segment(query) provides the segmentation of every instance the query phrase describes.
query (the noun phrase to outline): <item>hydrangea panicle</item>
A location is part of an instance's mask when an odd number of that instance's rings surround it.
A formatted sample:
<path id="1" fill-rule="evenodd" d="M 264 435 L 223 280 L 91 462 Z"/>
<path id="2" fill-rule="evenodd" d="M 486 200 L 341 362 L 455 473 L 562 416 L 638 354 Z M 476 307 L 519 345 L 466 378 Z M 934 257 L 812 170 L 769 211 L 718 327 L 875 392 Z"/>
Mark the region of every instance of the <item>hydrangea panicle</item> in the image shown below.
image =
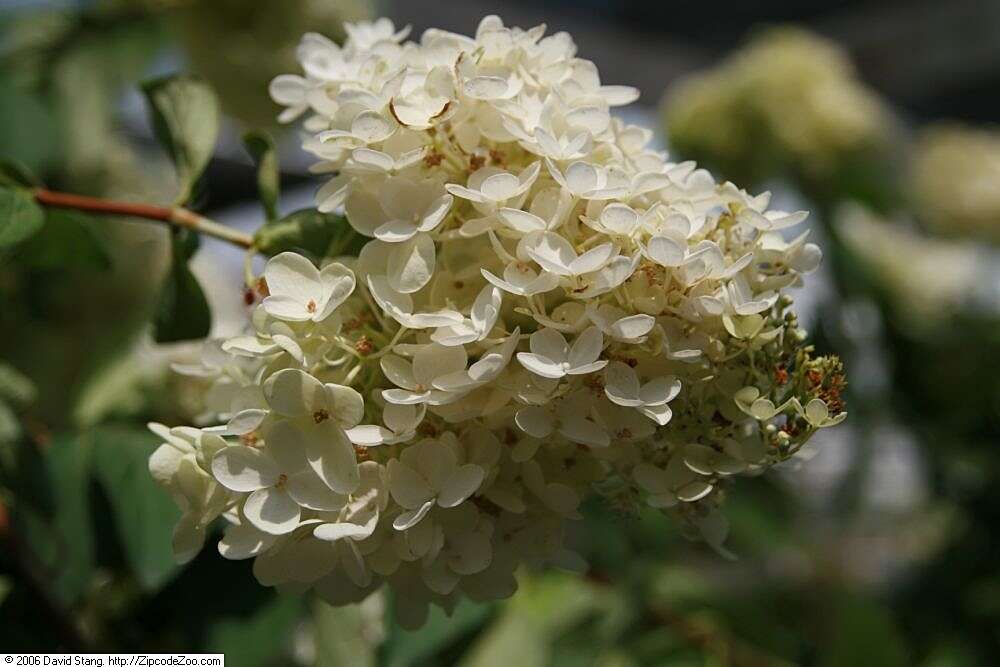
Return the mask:
<path id="1" fill-rule="evenodd" d="M 819 263 L 820 251 L 802 235 L 790 242 L 778 231 L 802 222 L 806 213 L 770 211 L 768 195 L 755 196 L 647 146 L 651 132 L 621 122 L 610 111 L 637 98 L 635 89 L 603 84 L 593 63 L 579 58 L 569 34 L 511 28 L 490 15 L 471 37 L 430 29 L 412 43 L 387 20 L 348 26 L 344 46 L 307 34 L 298 48 L 303 74 L 280 76 L 271 87 L 285 122 L 304 116 L 305 148 L 318 158 L 316 172 L 333 175 L 317 194 L 319 209 L 343 209 L 354 231 L 369 239 L 358 257 L 325 258 L 319 266 L 292 252 L 271 257 L 264 271 L 265 294 L 243 335 L 212 344 L 203 366 L 183 368 L 219 386 L 203 417 L 220 425 L 202 429 L 153 427 L 164 440 L 149 466 L 186 512 L 177 529 L 177 555 L 188 558 L 202 545 L 207 524 L 221 516 L 228 524 L 218 550 L 227 559 L 252 559 L 259 582 L 296 591 L 311 589 L 335 605 L 360 600 L 384 583 L 406 594 L 393 597 L 406 624 L 419 625 L 431 603 L 450 609 L 460 595 L 482 600 L 509 596 L 516 588 L 514 573 L 520 564 L 579 564 L 563 540 L 585 497 L 617 488 L 612 502 L 625 509 L 644 503 L 674 514 L 720 550 L 726 531 L 716 506 L 735 475 L 762 470 L 793 455 L 816 430 L 843 420 L 843 372 L 834 360 L 813 359 L 785 294 Z"/>

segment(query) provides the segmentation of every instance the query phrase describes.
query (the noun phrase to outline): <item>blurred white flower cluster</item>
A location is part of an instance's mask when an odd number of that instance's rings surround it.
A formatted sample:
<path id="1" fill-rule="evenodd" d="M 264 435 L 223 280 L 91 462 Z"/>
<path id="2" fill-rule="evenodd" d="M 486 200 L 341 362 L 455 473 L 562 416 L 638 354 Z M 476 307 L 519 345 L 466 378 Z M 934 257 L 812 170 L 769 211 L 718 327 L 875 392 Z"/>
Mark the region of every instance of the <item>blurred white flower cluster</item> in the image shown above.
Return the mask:
<path id="1" fill-rule="evenodd" d="M 921 132 L 914 150 L 910 187 L 915 203 L 914 209 L 934 231 L 947 235 L 976 237 L 996 243 L 1000 241 L 1000 132 L 957 125 L 941 125 L 932 127 Z"/>
<path id="2" fill-rule="evenodd" d="M 190 558 L 201 548 L 208 525 L 220 515 L 228 524 L 218 549 L 227 559 L 253 558 L 259 582 L 295 590 L 312 588 L 333 604 L 356 601 L 387 581 L 402 623 L 419 626 L 430 602 L 450 608 L 462 594 L 481 601 L 513 594 L 516 568 L 523 563 L 580 567 L 580 558 L 564 545 L 565 520 L 579 518 L 581 501 L 595 493 L 622 511 L 648 504 L 672 512 L 718 547 L 726 534 L 716 506 L 731 475 L 756 472 L 793 455 L 815 430 L 843 420 L 843 374 L 835 358 L 812 358 L 784 292 L 821 261 L 818 247 L 781 233 L 807 215 L 768 210 L 768 194 L 754 196 L 646 147 L 652 132 L 616 120 L 608 110 L 636 99 L 634 88 L 603 85 L 593 63 L 579 58 L 570 35 L 506 27 L 492 15 L 482 21 L 474 38 L 431 29 L 413 44 L 387 20 L 349 26 L 344 47 L 309 33 L 299 47 L 304 76 L 280 76 L 271 87 L 287 122 L 306 113 L 307 149 L 318 156 L 317 172 L 335 174 L 317 195 L 321 210 L 343 210 L 352 228 L 369 239 L 358 257 L 325 258 L 319 268 L 300 254 L 283 253 L 268 261 L 249 334 L 209 344 L 203 364 L 180 370 L 204 377 L 211 384 L 208 420 L 225 424 L 201 429 L 153 427 L 165 439 L 150 467 L 186 511 L 175 536 L 179 557 Z"/>
<path id="3" fill-rule="evenodd" d="M 884 146 L 892 129 L 892 115 L 880 98 L 859 79 L 847 53 L 831 40 L 798 28 L 780 27 L 762 31 L 741 49 L 712 69 L 692 76 L 671 87 L 664 101 L 665 120 L 672 144 L 686 154 L 707 158 L 745 177 L 765 177 L 789 168 L 812 180 L 827 178 L 850 157 Z"/>
<path id="4" fill-rule="evenodd" d="M 843 205 L 836 211 L 836 226 L 845 244 L 860 261 L 858 267 L 871 273 L 873 282 L 881 287 L 889 297 L 895 314 L 911 331 L 925 333 L 941 326 L 953 326 L 953 318 L 959 313 L 985 307 L 995 313 L 1000 287 L 988 253 L 972 241 L 926 236 L 915 230 L 912 219 L 888 219 L 859 205 Z"/>

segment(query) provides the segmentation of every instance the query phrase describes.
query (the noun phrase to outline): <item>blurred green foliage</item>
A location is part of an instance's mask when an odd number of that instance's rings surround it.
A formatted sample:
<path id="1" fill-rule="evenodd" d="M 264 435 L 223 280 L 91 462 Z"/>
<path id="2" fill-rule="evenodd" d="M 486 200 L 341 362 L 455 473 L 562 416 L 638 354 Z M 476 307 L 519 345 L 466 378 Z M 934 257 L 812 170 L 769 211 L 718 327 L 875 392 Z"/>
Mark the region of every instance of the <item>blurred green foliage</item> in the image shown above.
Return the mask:
<path id="1" fill-rule="evenodd" d="M 886 395 L 852 395 L 856 431 L 869 432 L 888 410 L 913 429 L 929 474 L 929 496 L 905 516 L 880 513 L 863 497 L 870 456 L 853 461 L 851 474 L 825 496 L 812 497 L 780 475 L 744 480 L 727 505 L 733 562 L 688 539 L 656 511 L 623 517 L 595 503 L 572 529 L 572 545 L 592 564 L 588 574 L 524 571 L 518 595 L 500 604 L 460 603 L 449 616 L 435 607 L 421 631 L 405 632 L 393 620 L 388 593 L 354 607 L 333 608 L 311 598 L 275 594 L 254 582 L 249 563 L 226 562 L 210 548 L 182 568 L 169 557 L 176 507 L 147 474 L 146 461 L 157 441 L 142 426 L 148 420 L 178 423 L 181 410 L 162 375 L 143 373 L 131 352 L 152 323 L 161 342 L 203 337 L 210 327 L 207 303 L 188 266 L 198 238 L 35 206 L 26 169 L 4 168 L 0 174 L 0 466 L 0 646 L 11 651 L 91 650 L 159 652 L 225 652 L 233 665 L 461 665 L 466 667 L 772 665 L 965 667 L 991 664 L 1000 652 L 1000 578 L 998 572 L 1000 501 L 993 492 L 1000 478 L 996 385 L 1000 372 L 996 322 L 971 316 L 932 339 L 917 337 L 886 315 L 880 353 L 891 360 L 892 381 Z M 0 23 L 0 144 L 4 158 L 20 161 L 49 185 L 95 195 L 126 195 L 151 201 L 190 201 L 212 153 L 216 105 L 192 79 L 160 80 L 150 88 L 161 138 L 180 173 L 175 183 L 164 161 L 140 142 L 123 140 L 120 100 L 170 45 L 187 48 L 195 70 L 221 87 L 219 108 L 261 119 L 274 116 L 262 89 L 274 64 L 258 67 L 262 83 L 235 76 L 225 57 L 207 58 L 232 29 L 235 53 L 260 40 L 261 50 L 284 54 L 311 24 L 280 2 L 259 3 L 261 10 L 234 12 L 246 22 L 230 22 L 232 3 L 91 2 L 82 10 L 45 10 L 8 15 Z M 308 209 L 278 216 L 279 175 L 272 139 L 255 133 L 244 140 L 257 168 L 256 187 L 267 221 L 255 238 L 265 255 L 293 248 L 316 256 L 356 252 L 357 239 L 341 218 Z M 906 201 L 882 163 L 860 160 L 819 183 L 786 173 L 760 173 L 790 178 L 828 221 L 838 201 L 857 198 L 881 210 Z M 888 298 L 829 230 L 840 299 L 870 299 L 885 316 Z M 850 355 L 858 343 L 842 331 L 840 302 L 825 307 L 818 343 Z M 261 109 L 245 104 L 249 85 Z"/>

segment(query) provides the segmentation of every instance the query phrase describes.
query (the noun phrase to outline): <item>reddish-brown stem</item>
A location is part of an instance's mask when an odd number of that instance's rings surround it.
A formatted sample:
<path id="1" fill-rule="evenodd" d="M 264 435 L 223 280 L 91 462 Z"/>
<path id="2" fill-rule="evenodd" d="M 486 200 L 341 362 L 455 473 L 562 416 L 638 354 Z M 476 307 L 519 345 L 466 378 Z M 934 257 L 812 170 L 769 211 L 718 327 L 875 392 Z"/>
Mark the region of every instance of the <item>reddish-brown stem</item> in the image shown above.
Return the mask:
<path id="1" fill-rule="evenodd" d="M 110 215 L 120 215 L 164 222 L 172 225 L 189 228 L 200 233 L 215 237 L 245 248 L 252 248 L 254 239 L 249 235 L 216 222 L 182 207 L 166 207 L 142 203 L 116 201 L 55 191 L 39 188 L 34 191 L 35 201 L 44 206 L 72 209 L 92 213 Z"/>

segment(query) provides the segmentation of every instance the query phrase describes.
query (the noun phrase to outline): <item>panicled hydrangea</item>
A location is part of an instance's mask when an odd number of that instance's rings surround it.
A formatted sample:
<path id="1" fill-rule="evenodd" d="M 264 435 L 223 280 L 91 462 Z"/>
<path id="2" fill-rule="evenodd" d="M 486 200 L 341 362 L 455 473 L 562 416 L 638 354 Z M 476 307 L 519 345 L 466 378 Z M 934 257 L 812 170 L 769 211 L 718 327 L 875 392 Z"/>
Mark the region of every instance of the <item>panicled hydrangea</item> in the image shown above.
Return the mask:
<path id="1" fill-rule="evenodd" d="M 843 371 L 834 359 L 812 358 L 784 293 L 820 263 L 818 247 L 783 233 L 806 215 L 768 210 L 769 195 L 753 195 L 647 147 L 652 132 L 620 122 L 609 110 L 637 99 L 635 89 L 603 84 L 593 63 L 579 58 L 570 35 L 506 27 L 492 15 L 482 21 L 474 38 L 429 29 L 416 44 L 386 20 L 350 26 L 343 48 L 315 34 L 304 36 L 298 53 L 305 74 L 280 76 L 270 88 L 287 122 L 304 115 L 317 172 L 333 175 L 317 196 L 321 210 L 343 209 L 355 232 L 370 238 L 358 257 L 327 258 L 319 268 L 297 254 L 283 253 L 269 260 L 263 276 L 266 292 L 245 335 L 210 344 L 202 367 L 180 369 L 211 381 L 209 411 L 221 427 L 154 429 L 165 441 L 150 466 L 185 510 L 175 536 L 178 557 L 189 558 L 199 549 L 209 523 L 221 516 L 228 525 L 218 549 L 226 559 L 252 559 L 260 583 L 295 590 L 312 589 L 335 605 L 358 601 L 385 582 L 401 593 L 393 597 L 404 624 L 419 625 L 430 602 L 450 608 L 461 595 L 481 600 L 510 596 L 521 563 L 581 567 L 580 558 L 564 546 L 566 521 L 579 518 L 581 502 L 595 492 L 623 511 L 645 503 L 672 513 L 718 547 L 726 534 L 716 507 L 733 474 L 757 472 L 793 455 L 814 431 L 842 420 Z"/>
<path id="2" fill-rule="evenodd" d="M 1000 244 L 1000 132 L 992 129 L 973 128 L 960 125 L 937 125 L 921 131 L 914 149 L 910 188 L 918 217 L 936 232 L 946 235 L 979 238 Z"/>
<path id="3" fill-rule="evenodd" d="M 927 236 L 916 230 L 912 220 L 905 217 L 888 218 L 855 204 L 841 206 L 837 211 L 835 223 L 844 243 L 858 260 L 858 268 L 869 272 L 875 283 L 884 293 L 895 317 L 912 333 L 926 334 L 944 327 L 953 327 L 956 315 L 973 312 L 996 313 L 1000 308 L 1000 283 L 995 262 L 986 248 L 969 239 L 962 240 Z"/>
<path id="4" fill-rule="evenodd" d="M 742 177 L 759 180 L 790 170 L 797 176 L 816 183 L 831 177 L 839 170 L 850 168 L 860 158 L 883 152 L 892 132 L 892 115 L 879 96 L 860 80 L 848 54 L 833 41 L 799 28 L 777 26 L 755 34 L 748 44 L 710 70 L 692 75 L 672 86 L 664 100 L 664 116 L 671 144 L 684 154 L 705 160 Z"/>

